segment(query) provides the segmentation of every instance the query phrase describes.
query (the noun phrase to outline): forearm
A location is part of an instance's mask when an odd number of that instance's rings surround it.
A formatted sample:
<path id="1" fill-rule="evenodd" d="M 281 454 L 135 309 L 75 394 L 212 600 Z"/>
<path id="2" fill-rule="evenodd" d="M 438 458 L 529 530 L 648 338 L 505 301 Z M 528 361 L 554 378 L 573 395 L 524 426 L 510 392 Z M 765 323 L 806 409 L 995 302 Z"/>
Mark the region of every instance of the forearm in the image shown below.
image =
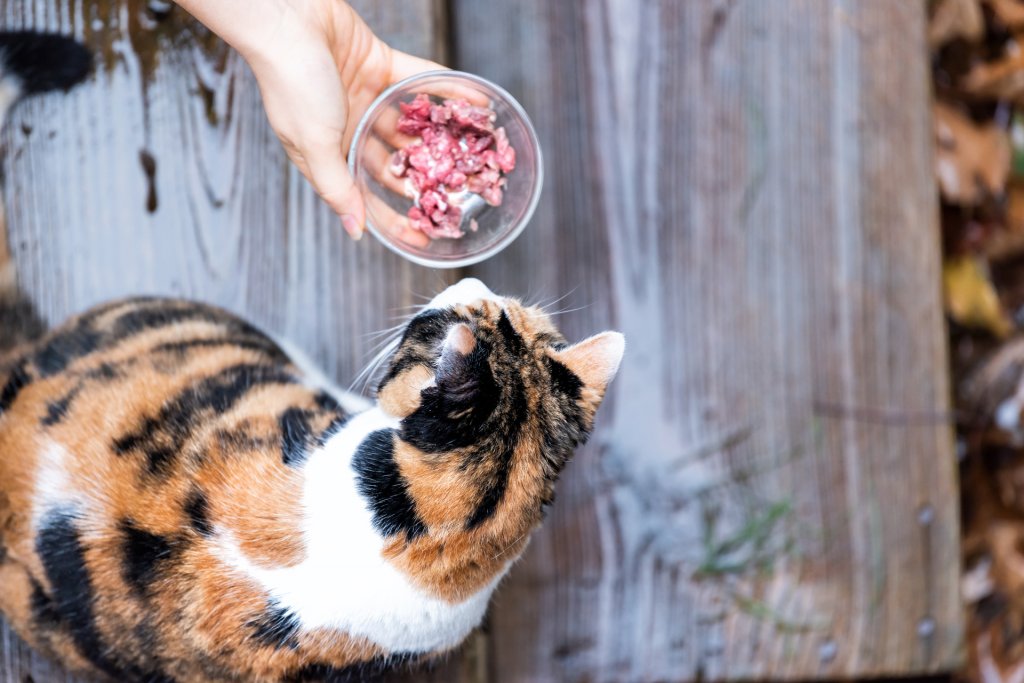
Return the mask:
<path id="1" fill-rule="evenodd" d="M 177 4 L 223 40 L 240 52 L 246 59 L 250 61 L 267 48 L 284 39 L 293 31 L 295 22 L 293 7 L 287 0 L 177 0 Z"/>

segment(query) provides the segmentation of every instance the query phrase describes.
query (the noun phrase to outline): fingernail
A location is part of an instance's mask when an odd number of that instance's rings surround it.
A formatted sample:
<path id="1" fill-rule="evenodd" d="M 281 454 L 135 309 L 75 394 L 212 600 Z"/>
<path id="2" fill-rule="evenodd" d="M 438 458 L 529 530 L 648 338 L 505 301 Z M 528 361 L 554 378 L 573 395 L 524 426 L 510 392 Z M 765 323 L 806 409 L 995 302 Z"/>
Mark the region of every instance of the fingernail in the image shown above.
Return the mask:
<path id="1" fill-rule="evenodd" d="M 341 216 L 342 225 L 351 238 L 358 241 L 362 236 L 362 229 L 355 217 L 350 214 L 345 214 Z"/>

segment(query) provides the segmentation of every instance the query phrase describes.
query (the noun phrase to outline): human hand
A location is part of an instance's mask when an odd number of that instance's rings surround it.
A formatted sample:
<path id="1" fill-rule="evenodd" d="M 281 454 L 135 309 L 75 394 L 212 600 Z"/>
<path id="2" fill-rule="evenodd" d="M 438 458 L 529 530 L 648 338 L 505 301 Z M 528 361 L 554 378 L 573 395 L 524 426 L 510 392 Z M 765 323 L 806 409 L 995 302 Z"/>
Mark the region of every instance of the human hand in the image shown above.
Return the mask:
<path id="1" fill-rule="evenodd" d="M 350 236 L 359 240 L 365 228 L 366 206 L 348 169 L 345 157 L 360 118 L 379 94 L 394 83 L 419 72 L 444 68 L 436 63 L 394 50 L 377 37 L 349 5 L 339 0 L 182 0 L 178 3 L 241 53 L 254 71 L 271 126 L 281 140 L 288 155 L 328 205 L 340 216 L 343 226 Z"/>

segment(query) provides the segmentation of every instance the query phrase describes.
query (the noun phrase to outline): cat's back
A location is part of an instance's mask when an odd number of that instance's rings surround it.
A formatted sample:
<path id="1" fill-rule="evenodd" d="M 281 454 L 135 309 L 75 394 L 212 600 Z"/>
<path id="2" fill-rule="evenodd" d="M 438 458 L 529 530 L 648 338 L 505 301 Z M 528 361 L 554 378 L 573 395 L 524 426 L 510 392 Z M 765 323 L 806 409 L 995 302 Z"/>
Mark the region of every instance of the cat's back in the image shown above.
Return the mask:
<path id="1" fill-rule="evenodd" d="M 108 495 L 115 482 L 130 478 L 132 491 L 163 488 L 176 479 L 197 474 L 203 464 L 249 445 L 262 454 L 290 419 L 285 413 L 313 418 L 318 413 L 340 413 L 340 409 L 328 395 L 311 390 L 303 374 L 271 338 L 247 322 L 219 308 L 196 302 L 162 298 L 135 298 L 99 306 L 69 320 L 33 343 L 13 350 L 0 364 L 0 453 L 19 452 L 20 458 L 0 457 L 1 486 L 11 491 L 26 486 L 59 458 L 60 468 L 74 475 L 78 492 Z"/>
<path id="2" fill-rule="evenodd" d="M 228 528 L 250 559 L 268 565 L 286 565 L 301 560 L 300 520 L 302 483 L 297 464 L 348 418 L 333 397 L 308 379 L 271 338 L 236 316 L 212 306 L 173 299 L 147 298 L 115 302 L 86 312 L 0 359 L 0 606 L 23 635 L 39 647 L 117 677 L 145 678 L 176 657 L 195 660 L 195 654 L 251 637 L 253 633 L 218 632 L 225 609 L 261 615 L 268 609 L 257 593 L 239 588 L 230 607 L 222 604 L 235 579 L 223 572 L 210 539 L 218 526 Z M 181 633 L 180 623 L 199 624 L 195 633 Z M 206 678 L 219 677 L 213 659 Z"/>

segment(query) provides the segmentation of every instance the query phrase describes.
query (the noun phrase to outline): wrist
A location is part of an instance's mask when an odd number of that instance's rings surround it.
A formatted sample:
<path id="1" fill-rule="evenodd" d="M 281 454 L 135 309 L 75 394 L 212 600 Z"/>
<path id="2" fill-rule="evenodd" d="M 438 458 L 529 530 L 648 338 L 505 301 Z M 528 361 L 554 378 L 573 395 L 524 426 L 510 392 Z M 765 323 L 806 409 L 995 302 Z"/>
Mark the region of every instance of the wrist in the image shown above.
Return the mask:
<path id="1" fill-rule="evenodd" d="M 294 27 L 296 21 L 292 5 L 286 0 L 177 0 L 177 4 L 242 55 L 248 62 L 259 61 L 264 54 L 272 50 L 274 45 L 279 43 L 287 30 Z"/>

